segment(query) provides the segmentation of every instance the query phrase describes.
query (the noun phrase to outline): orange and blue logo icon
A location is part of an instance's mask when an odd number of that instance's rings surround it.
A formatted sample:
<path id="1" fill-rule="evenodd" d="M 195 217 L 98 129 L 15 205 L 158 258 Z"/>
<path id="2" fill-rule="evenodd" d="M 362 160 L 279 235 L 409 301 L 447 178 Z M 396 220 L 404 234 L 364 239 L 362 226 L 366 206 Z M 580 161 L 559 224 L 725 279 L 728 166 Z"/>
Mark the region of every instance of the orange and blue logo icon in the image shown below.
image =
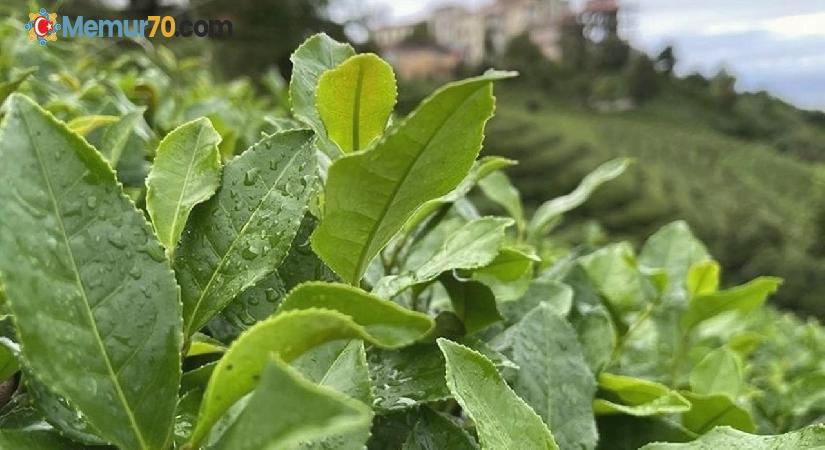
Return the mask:
<path id="1" fill-rule="evenodd" d="M 57 33 L 61 28 L 61 24 L 57 23 L 57 13 L 48 13 L 45 8 L 41 8 L 38 13 L 30 13 L 28 22 L 24 25 L 24 29 L 28 31 L 29 41 L 37 40 L 40 45 L 45 45 L 47 41 L 56 41 L 58 36 Z"/>

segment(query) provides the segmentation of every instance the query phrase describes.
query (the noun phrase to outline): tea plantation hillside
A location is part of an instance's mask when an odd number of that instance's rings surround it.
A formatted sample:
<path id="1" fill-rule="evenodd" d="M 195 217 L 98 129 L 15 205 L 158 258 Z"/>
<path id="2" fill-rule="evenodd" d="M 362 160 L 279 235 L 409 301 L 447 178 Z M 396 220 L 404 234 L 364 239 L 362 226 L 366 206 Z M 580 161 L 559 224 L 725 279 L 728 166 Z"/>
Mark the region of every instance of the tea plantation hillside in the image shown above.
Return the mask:
<path id="1" fill-rule="evenodd" d="M 497 113 L 487 137 L 487 152 L 502 154 L 521 162 L 508 171 L 528 205 L 536 205 L 544 198 L 570 191 L 582 176 L 602 162 L 618 156 L 629 156 L 639 162 L 609 189 L 601 190 L 567 225 L 595 218 L 611 237 L 638 239 L 676 218 L 685 218 L 721 259 L 735 281 L 747 279 L 758 273 L 773 272 L 787 279 L 777 301 L 788 307 L 821 316 L 825 311 L 820 298 L 825 286 L 814 274 L 823 261 L 814 243 L 820 229 L 815 223 L 822 207 L 814 199 L 822 198 L 822 162 L 803 160 L 799 155 L 780 151 L 781 144 L 766 137 L 739 138 L 726 131 L 725 115 L 687 95 L 672 90 L 632 110 L 599 113 L 548 94 L 540 94 L 524 84 L 512 83 L 503 86 Z M 798 127 L 808 133 L 821 133 L 821 129 L 802 120 Z M 775 100 L 771 103 L 790 107 Z"/>

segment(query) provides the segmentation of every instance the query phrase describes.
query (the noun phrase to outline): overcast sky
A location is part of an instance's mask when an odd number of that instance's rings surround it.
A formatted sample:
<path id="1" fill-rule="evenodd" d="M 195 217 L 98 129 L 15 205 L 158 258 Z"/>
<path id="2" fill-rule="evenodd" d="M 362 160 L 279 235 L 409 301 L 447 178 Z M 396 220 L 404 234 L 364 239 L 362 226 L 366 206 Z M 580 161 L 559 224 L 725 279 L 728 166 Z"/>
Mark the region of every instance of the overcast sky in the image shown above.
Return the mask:
<path id="1" fill-rule="evenodd" d="M 637 47 L 654 54 L 670 42 L 675 46 L 681 74 L 696 70 L 710 75 L 723 66 L 737 76 L 739 89 L 755 90 L 764 89 L 802 107 L 825 109 L 825 0 L 625 0 L 620 3 L 628 13 L 626 36 Z M 429 9 L 444 4 L 451 4 L 451 0 L 361 0 L 361 5 L 378 13 L 384 22 L 405 22 L 424 16 Z M 477 8 L 491 0 L 457 0 L 453 2 Z"/>

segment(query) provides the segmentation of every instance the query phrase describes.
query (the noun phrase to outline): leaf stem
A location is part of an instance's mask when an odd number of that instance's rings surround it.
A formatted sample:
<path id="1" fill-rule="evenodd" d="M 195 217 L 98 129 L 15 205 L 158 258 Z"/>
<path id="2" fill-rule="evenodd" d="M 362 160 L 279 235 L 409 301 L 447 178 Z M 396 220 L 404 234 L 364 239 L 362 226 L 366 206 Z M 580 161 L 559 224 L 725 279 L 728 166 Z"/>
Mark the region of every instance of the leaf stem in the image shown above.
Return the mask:
<path id="1" fill-rule="evenodd" d="M 630 325 L 628 329 L 619 339 L 611 355 L 611 357 L 605 367 L 610 367 L 618 360 L 627 342 L 638 329 L 650 316 L 654 309 L 654 305 L 649 303 L 636 320 Z"/>

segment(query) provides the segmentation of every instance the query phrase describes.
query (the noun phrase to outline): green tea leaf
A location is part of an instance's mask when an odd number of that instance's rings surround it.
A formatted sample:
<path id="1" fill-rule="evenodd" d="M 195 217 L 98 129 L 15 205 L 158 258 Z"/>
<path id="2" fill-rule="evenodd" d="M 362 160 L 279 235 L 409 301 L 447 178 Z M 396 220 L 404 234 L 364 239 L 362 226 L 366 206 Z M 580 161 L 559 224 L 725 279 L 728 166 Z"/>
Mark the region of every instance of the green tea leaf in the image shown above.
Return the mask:
<path id="1" fill-rule="evenodd" d="M 355 55 L 355 50 L 348 44 L 339 43 L 322 32 L 309 38 L 289 57 L 292 64 L 292 75 L 289 86 L 289 99 L 294 116 L 308 125 L 315 131 L 319 147 L 324 153 L 333 158 L 337 157 L 340 152 L 337 147 L 329 138 L 316 106 L 316 92 L 321 76 L 327 71 L 335 68 L 351 57 Z"/>
<path id="2" fill-rule="evenodd" d="M 312 236 L 313 248 L 326 264 L 350 284 L 357 285 L 371 260 L 401 228 L 417 208 L 427 201 L 442 196 L 457 186 L 470 169 L 480 149 L 484 126 L 493 111 L 492 81 L 511 76 L 507 73 L 493 72 L 486 75 L 449 84 L 428 98 L 402 122 L 386 133 L 370 151 L 351 154 L 336 160 L 330 167 L 325 190 L 325 207 L 321 223 Z"/>
<path id="3" fill-rule="evenodd" d="M 297 287 L 291 291 L 280 305 L 278 311 L 280 312 L 321 308 L 336 311 L 352 317 L 368 332 L 387 346 L 403 346 L 413 342 L 429 332 L 433 326 L 432 320 L 425 315 L 404 308 L 395 303 L 377 297 L 357 288 L 340 283 L 308 282 Z"/>
<path id="4" fill-rule="evenodd" d="M 351 340 L 349 341 L 335 341 L 329 342 L 305 353 L 291 364 L 295 368 L 309 380 L 322 386 L 326 386 L 360 401 L 368 405 L 372 405 L 373 397 L 364 345 L 362 340 Z"/>
<path id="5" fill-rule="evenodd" d="M 93 131 L 101 127 L 110 125 L 119 121 L 120 117 L 119 116 L 105 115 L 87 115 L 78 117 L 67 122 L 67 127 L 74 132 L 82 136 L 86 136 Z"/>
<path id="6" fill-rule="evenodd" d="M 706 295 L 715 293 L 718 289 L 719 283 L 720 266 L 716 261 L 710 260 L 696 262 L 690 268 L 687 277 L 686 287 L 690 298 L 701 295 Z"/>
<path id="7" fill-rule="evenodd" d="M 166 249 L 167 254 L 171 259 L 190 213 L 194 206 L 207 200 L 214 194 L 220 183 L 221 159 L 218 148 L 221 138 L 208 119 L 202 118 L 184 124 L 170 132 L 159 144 L 153 166 L 147 178 L 146 206 L 160 241 Z"/>
<path id="8" fill-rule="evenodd" d="M 106 445 L 107 441 L 101 438 L 100 432 L 95 429 L 88 421 L 86 417 L 75 408 L 65 399 L 51 392 L 49 388 L 32 375 L 30 370 L 24 370 L 25 390 L 28 397 L 49 424 L 56 428 L 63 436 L 77 442 L 89 445 Z"/>
<path id="9" fill-rule="evenodd" d="M 253 326 L 236 340 L 215 368 L 206 390 L 197 426 L 191 438 L 194 444 L 199 443 L 219 417 L 233 404 L 244 395 L 253 389 L 270 353 L 275 353 L 286 362 L 291 362 L 309 350 L 329 341 L 340 339 L 363 339 L 371 344 L 386 348 L 396 348 L 406 346 L 427 335 L 433 327 L 433 322 L 427 316 L 407 310 L 391 302 L 377 298 L 351 287 L 318 283 L 302 285 L 291 292 L 281 305 L 281 311 L 274 316 Z M 318 309 L 320 307 L 338 309 L 342 311 Z"/>
<path id="10" fill-rule="evenodd" d="M 80 450 L 86 447 L 74 443 L 64 438 L 56 430 L 49 430 L 33 429 L 29 430 L 23 429 L 18 430 L 14 429 L 5 429 L 0 431 L 0 448 L 7 449 L 40 450 Z"/>
<path id="11" fill-rule="evenodd" d="M 103 135 L 99 148 L 100 151 L 113 167 L 117 167 L 118 163 L 131 135 L 138 123 L 138 121 L 142 119 L 144 110 L 139 108 L 138 110 L 127 113 L 118 120 L 107 127 Z"/>
<path id="12" fill-rule="evenodd" d="M 586 360 L 591 371 L 597 374 L 601 372 L 609 361 L 617 343 L 617 330 L 611 319 L 608 311 L 602 306 L 579 313 L 575 319 L 574 324 L 582 344 Z"/>
<path id="13" fill-rule="evenodd" d="M 714 449 L 737 450 L 776 450 L 780 449 L 807 450 L 821 449 L 825 444 L 825 425 L 817 424 L 795 431 L 784 434 L 770 436 L 749 434 L 726 426 L 718 427 L 694 441 L 686 443 L 654 443 L 646 445 L 641 450 L 699 450 Z"/>
<path id="14" fill-rule="evenodd" d="M 596 390 L 596 382 L 587 365 L 575 331 L 565 319 L 557 315 L 549 305 L 541 304 L 506 332 L 508 345 L 512 348 L 512 360 L 520 368 L 512 384 L 514 391 L 540 415 L 552 432 L 560 448 L 592 449 L 597 445 L 598 435 L 593 415 L 593 400 Z"/>
<path id="15" fill-rule="evenodd" d="M 0 173 L 6 182 L 0 190 L 0 216 L 8 218 L 0 223 L 0 270 L 17 329 L 24 357 L 35 376 L 57 394 L 69 400 L 107 439 L 125 449 L 163 448 L 170 440 L 180 371 L 181 332 L 179 295 L 174 276 L 148 223 L 121 190 L 110 167 L 92 147 L 25 96 L 13 95 L 0 138 Z"/>
<path id="16" fill-rule="evenodd" d="M 646 416 L 670 414 L 688 411 L 691 406 L 690 402 L 680 394 L 659 383 L 632 377 L 611 374 L 602 372 L 598 377 L 599 395 L 607 398 L 597 398 L 594 402 L 594 410 L 596 414 L 625 414 L 635 416 Z"/>
<path id="17" fill-rule="evenodd" d="M 421 409 L 418 415 L 418 420 L 401 448 L 403 450 L 438 450 L 442 449 L 459 450 L 473 450 L 478 448 L 472 437 L 457 424 L 455 423 L 453 418 L 426 407 Z"/>
<path id="18" fill-rule="evenodd" d="M 510 326 L 519 321 L 528 313 L 541 304 L 547 304 L 555 314 L 564 317 L 570 313 L 573 301 L 573 291 L 569 285 L 556 281 L 537 278 L 531 281 L 530 285 L 524 295 L 515 301 L 509 302 L 503 302 L 499 306 L 502 315 Z"/>
<path id="19" fill-rule="evenodd" d="M 226 347 L 221 342 L 209 336 L 199 333 L 193 335 L 186 357 L 217 353 L 225 353 Z"/>
<path id="20" fill-rule="evenodd" d="M 490 288 L 477 281 L 460 281 L 451 274 L 445 273 L 439 279 L 449 295 L 453 311 L 463 324 L 466 334 L 471 335 L 503 319 L 498 310 L 495 296 Z"/>
<path id="21" fill-rule="evenodd" d="M 9 96 L 19 88 L 19 87 L 27 78 L 38 71 L 37 67 L 31 67 L 25 69 L 10 80 L 0 83 L 0 104 L 4 103 Z"/>
<path id="22" fill-rule="evenodd" d="M 379 281 L 374 289 L 375 294 L 389 299 L 405 289 L 414 285 L 428 282 L 435 279 L 444 272 L 456 269 L 474 269 L 490 264 L 499 253 L 505 237 L 505 229 L 514 223 L 511 219 L 491 217 L 485 217 L 468 222 L 445 238 L 441 248 L 424 263 L 411 271 L 402 274 L 386 276 Z"/>
<path id="23" fill-rule="evenodd" d="M 693 392 L 700 394 L 722 394 L 734 398 L 742 391 L 744 379 L 742 363 L 738 355 L 726 347 L 721 347 L 708 353 L 693 369 L 690 374 L 690 385 Z"/>
<path id="24" fill-rule="evenodd" d="M 482 447 L 492 449 L 558 449 L 553 436 L 541 419 L 506 383 L 491 362 L 480 354 L 468 348 L 440 337 L 438 344 L 446 359 L 446 378 L 449 389 L 466 414 L 474 420 Z"/>
<path id="25" fill-rule="evenodd" d="M 501 171 L 496 171 L 481 179 L 478 184 L 482 191 L 488 198 L 504 208 L 516 222 L 520 234 L 525 228 L 524 220 L 525 221 L 521 197 L 519 192 L 512 184 L 506 174 Z"/>
<path id="26" fill-rule="evenodd" d="M 259 384 L 250 397 L 243 410 L 223 434 L 216 444 L 210 448 L 217 450 L 297 449 L 306 442 L 356 432 L 362 437 L 361 445 L 367 441 L 372 413 L 368 406 L 334 390 L 311 383 L 302 377 L 299 373 L 274 356 L 263 370 Z"/>
<path id="27" fill-rule="evenodd" d="M 630 164 L 631 160 L 622 158 L 609 161 L 603 164 L 587 175 L 571 193 L 546 202 L 537 209 L 529 223 L 528 229 L 531 239 L 538 239 L 551 228 L 562 215 L 582 205 L 598 187 L 622 174 Z"/>
<path id="28" fill-rule="evenodd" d="M 279 303 L 285 295 L 287 290 L 278 272 L 274 272 L 258 282 L 253 286 L 240 294 L 221 310 L 219 314 L 211 320 L 205 327 L 209 334 L 222 342 L 227 343 L 231 342 L 245 330 L 259 321 L 267 318 L 274 313 Z M 287 262 L 286 258 L 282 266 Z"/>
<path id="29" fill-rule="evenodd" d="M 368 405 L 373 405 L 372 386 L 370 380 L 364 344 L 362 340 L 355 339 L 329 342 L 306 353 L 293 362 L 292 366 L 296 368 L 306 377 L 317 384 L 330 388 Z M 312 449 L 325 450 L 331 448 L 342 450 L 362 450 L 369 433 L 369 427 L 334 434 L 321 439 L 317 439 L 301 447 L 303 449 Z"/>
<path id="30" fill-rule="evenodd" d="M 182 294 L 185 328 L 187 336 L 198 330 L 234 298 L 276 270 L 288 251 L 306 210 L 313 189 L 316 158 L 311 143 L 312 134 L 305 130 L 295 130 L 268 136 L 228 163 L 224 169 L 222 185 L 211 199 L 195 208 L 176 254 L 175 267 Z"/>
<path id="31" fill-rule="evenodd" d="M 609 301 L 612 306 L 624 309 L 637 308 L 646 303 L 653 295 L 652 287 L 639 270 L 632 247 L 626 242 L 609 245 L 579 259 L 579 263 L 601 295 Z"/>
<path id="32" fill-rule="evenodd" d="M 493 292 L 499 302 L 513 301 L 519 299 L 529 288 L 532 276 L 532 268 L 537 259 L 535 255 L 527 253 L 516 247 L 505 247 L 500 252 L 489 264 L 472 272 L 472 278 L 488 286 Z"/>
<path id="33" fill-rule="evenodd" d="M 664 416 L 639 417 L 624 415 L 610 415 L 597 417 L 600 433 L 600 443 L 609 443 L 610 450 L 637 450 L 648 443 L 660 441 L 667 442 L 688 442 L 697 438 L 696 434 L 691 432 L 669 417 Z"/>
<path id="34" fill-rule="evenodd" d="M 494 171 L 515 165 L 515 161 L 506 158 L 495 156 L 487 156 L 479 158 L 458 186 L 446 194 L 438 198 L 426 202 L 414 212 L 412 216 L 404 226 L 405 233 L 412 230 L 439 208 L 453 203 L 467 195 L 479 181 Z"/>
<path id="35" fill-rule="evenodd" d="M 177 407 L 175 417 L 174 440 L 175 448 L 180 448 L 185 445 L 189 438 L 193 427 L 197 419 L 197 414 L 202 396 L 202 389 L 192 389 L 181 394 Z"/>
<path id="36" fill-rule="evenodd" d="M 682 423 L 685 428 L 700 435 L 708 432 L 718 426 L 729 426 L 745 432 L 755 432 L 755 426 L 748 412 L 734 403 L 732 399 L 725 395 L 704 395 L 682 390 L 681 394 L 691 403 L 691 409 L 682 414 Z"/>
<path id="37" fill-rule="evenodd" d="M 396 102 L 397 92 L 395 77 L 391 66 L 374 54 L 360 54 L 349 58 L 340 65 L 323 73 L 318 82 L 316 98 L 316 106 L 330 139 L 336 143 L 343 153 L 350 153 L 364 149 L 376 138 L 382 134 Z"/>
<path id="38" fill-rule="evenodd" d="M 204 391 L 211 375 L 217 365 L 218 361 L 212 361 L 189 371 L 184 373 L 181 380 L 181 387 L 180 391 L 184 393 L 194 390 Z"/>
<path id="39" fill-rule="evenodd" d="M 0 381 L 5 381 L 14 375 L 19 369 L 16 356 L 8 347 L 0 343 Z"/>
<path id="40" fill-rule="evenodd" d="M 704 245 L 694 237 L 688 225 L 683 221 L 677 221 L 663 227 L 655 233 L 646 241 L 639 254 L 639 265 L 654 269 L 664 269 L 667 274 L 668 284 L 667 292 L 671 294 L 682 294 L 686 288 L 685 283 L 689 270 L 694 264 L 711 259 Z"/>
<path id="41" fill-rule="evenodd" d="M 271 274 L 238 296 L 214 319 L 207 326 L 212 335 L 225 342 L 230 342 L 251 325 L 272 315 L 287 292 L 298 285 L 309 280 L 338 281 L 337 276 L 312 252 L 309 242 L 309 237 L 318 221 L 308 212 L 304 217 L 288 254 L 276 273 Z"/>
<path id="42" fill-rule="evenodd" d="M 445 360 L 439 348 L 433 344 L 419 344 L 396 350 L 370 349 L 368 359 L 371 377 L 375 390 L 375 408 L 382 413 L 413 408 L 420 404 L 448 399 L 450 394 L 445 382 Z"/>
<path id="43" fill-rule="evenodd" d="M 687 310 L 682 318 L 682 325 L 687 331 L 705 320 L 727 311 L 737 311 L 745 313 L 755 310 L 761 306 L 769 295 L 777 290 L 782 281 L 779 277 L 759 277 L 749 282 L 723 291 L 710 294 L 697 296 L 691 299 Z"/>

